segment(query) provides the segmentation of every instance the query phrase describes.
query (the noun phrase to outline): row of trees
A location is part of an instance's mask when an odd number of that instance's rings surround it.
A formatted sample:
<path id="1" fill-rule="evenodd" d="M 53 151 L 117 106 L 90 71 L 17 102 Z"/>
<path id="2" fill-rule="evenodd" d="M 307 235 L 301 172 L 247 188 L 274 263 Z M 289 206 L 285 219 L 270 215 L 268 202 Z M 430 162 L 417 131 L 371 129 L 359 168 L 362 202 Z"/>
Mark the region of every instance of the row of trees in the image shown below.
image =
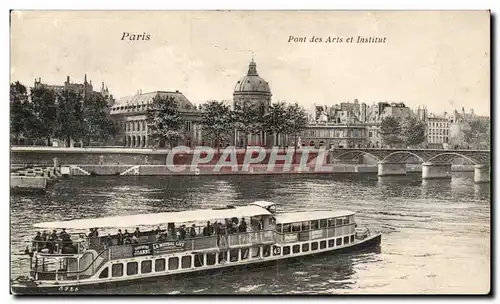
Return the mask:
<path id="1" fill-rule="evenodd" d="M 416 117 L 410 116 L 402 120 L 392 116 L 388 116 L 382 120 L 379 131 L 384 144 L 388 145 L 392 147 L 397 146 L 417 146 L 424 142 L 426 138 L 426 128 L 425 124 L 417 119 Z"/>
<path id="2" fill-rule="evenodd" d="M 245 136 L 245 149 L 248 145 L 247 139 L 248 135 L 270 132 L 284 136 L 294 136 L 296 142 L 299 133 L 305 129 L 307 124 L 307 116 L 305 110 L 296 103 L 289 105 L 283 102 L 273 103 L 267 111 L 251 102 L 247 101 L 236 104 L 234 110 L 225 102 L 217 101 L 209 101 L 204 105 L 201 117 L 201 124 L 206 138 L 215 141 L 215 145 L 219 147 L 221 143 L 231 139 L 235 129 Z M 177 102 L 173 97 L 167 97 L 155 96 L 148 111 L 148 123 L 151 139 L 168 142 L 171 147 L 175 146 L 178 140 L 184 137 L 183 129 L 185 125 Z"/>
<path id="3" fill-rule="evenodd" d="M 475 119 L 468 122 L 468 127 L 464 131 L 464 140 L 467 144 L 472 145 L 476 148 L 481 149 L 490 149 L 491 145 L 491 131 L 490 133 L 491 126 L 490 121 L 485 119 Z"/>
<path id="4" fill-rule="evenodd" d="M 32 87 L 29 93 L 26 87 L 18 81 L 10 85 L 10 99 L 11 105 L 10 126 L 11 136 L 14 144 L 19 144 L 21 139 L 37 142 L 43 141 L 46 145 L 51 146 L 53 137 L 62 140 L 69 146 L 72 141 L 84 141 L 87 145 L 91 140 L 98 141 L 104 141 L 114 136 L 118 129 L 109 118 L 107 101 L 100 93 L 94 92 L 83 95 L 64 89 L 58 92 L 46 86 Z"/>

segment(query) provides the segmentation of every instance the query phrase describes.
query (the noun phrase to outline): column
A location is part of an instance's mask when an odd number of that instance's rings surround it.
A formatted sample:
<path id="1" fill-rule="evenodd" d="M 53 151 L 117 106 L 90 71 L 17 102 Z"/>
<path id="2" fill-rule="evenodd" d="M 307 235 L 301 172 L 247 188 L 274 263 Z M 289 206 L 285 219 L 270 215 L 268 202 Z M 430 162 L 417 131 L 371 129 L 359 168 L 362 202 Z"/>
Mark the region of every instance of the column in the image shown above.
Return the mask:
<path id="1" fill-rule="evenodd" d="M 490 182 L 490 166 L 482 164 L 479 164 L 474 166 L 474 182 L 477 183 L 483 183 Z"/>
<path id="2" fill-rule="evenodd" d="M 435 163 L 427 162 L 422 164 L 422 178 L 425 179 L 447 179 L 451 178 L 451 163 Z"/>
<path id="3" fill-rule="evenodd" d="M 382 161 L 378 163 L 378 176 L 389 176 L 406 175 L 406 163 L 403 163 L 391 162 Z"/>

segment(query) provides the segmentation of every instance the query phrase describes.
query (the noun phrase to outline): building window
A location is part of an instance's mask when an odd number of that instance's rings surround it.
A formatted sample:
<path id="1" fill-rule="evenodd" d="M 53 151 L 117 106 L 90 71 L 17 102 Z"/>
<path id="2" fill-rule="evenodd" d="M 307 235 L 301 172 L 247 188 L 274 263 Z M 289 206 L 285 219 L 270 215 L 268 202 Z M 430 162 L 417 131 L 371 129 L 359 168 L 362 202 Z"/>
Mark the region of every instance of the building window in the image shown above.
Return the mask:
<path id="1" fill-rule="evenodd" d="M 177 257 L 172 257 L 170 258 L 169 259 L 169 267 L 168 265 L 169 270 L 175 270 L 179 268 L 179 258 Z"/>
<path id="2" fill-rule="evenodd" d="M 138 272 L 138 263 L 136 262 L 128 262 L 127 265 L 127 275 L 136 275 Z"/>
<path id="3" fill-rule="evenodd" d="M 155 272 L 158 272 L 165 271 L 165 260 L 164 258 L 160 258 L 155 260 Z"/>
<path id="4" fill-rule="evenodd" d="M 185 124 L 185 129 L 187 132 L 191 132 L 191 123 L 192 125 L 191 121 L 186 121 Z"/>
<path id="5" fill-rule="evenodd" d="M 113 264 L 112 267 L 112 277 L 119 277 L 123 276 L 123 264 L 121 263 L 117 264 Z"/>
<path id="6" fill-rule="evenodd" d="M 191 263 L 192 259 L 190 255 L 188 256 L 183 256 L 181 261 L 182 267 L 183 269 L 187 268 L 191 268 Z"/>
<path id="7" fill-rule="evenodd" d="M 141 273 L 148 273 L 152 272 L 152 261 L 150 260 L 146 260 L 141 262 Z"/>

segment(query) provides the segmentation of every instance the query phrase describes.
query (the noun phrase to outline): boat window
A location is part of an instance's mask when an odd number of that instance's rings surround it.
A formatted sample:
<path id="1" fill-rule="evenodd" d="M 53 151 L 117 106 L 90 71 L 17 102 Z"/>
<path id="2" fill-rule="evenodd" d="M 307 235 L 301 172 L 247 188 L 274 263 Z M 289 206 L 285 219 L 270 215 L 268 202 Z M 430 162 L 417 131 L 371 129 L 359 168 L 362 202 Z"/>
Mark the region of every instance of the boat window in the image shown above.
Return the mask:
<path id="1" fill-rule="evenodd" d="M 302 231 L 308 231 L 310 229 L 310 225 L 309 221 L 305 221 L 303 222 L 302 223 Z"/>
<path id="2" fill-rule="evenodd" d="M 207 265 L 215 265 L 216 261 L 216 254 L 214 253 L 208 253 L 206 256 L 206 261 Z"/>
<path id="3" fill-rule="evenodd" d="M 341 218 L 337 218 L 336 220 L 336 224 L 334 225 L 339 226 L 343 225 L 343 219 Z"/>
<path id="4" fill-rule="evenodd" d="M 121 263 L 117 263 L 119 264 L 113 264 L 112 267 L 112 277 L 119 277 L 123 276 L 123 264 Z"/>
<path id="5" fill-rule="evenodd" d="M 222 251 L 224 252 L 220 252 L 218 256 L 218 263 L 220 264 L 226 261 L 227 261 L 227 251 Z"/>
<path id="6" fill-rule="evenodd" d="M 181 266 L 183 269 L 187 268 L 191 268 L 192 260 L 191 255 L 187 255 L 189 256 L 183 256 L 181 260 Z"/>
<path id="7" fill-rule="evenodd" d="M 311 245 L 311 250 L 317 250 L 318 248 L 318 243 L 316 242 L 312 242 Z"/>
<path id="8" fill-rule="evenodd" d="M 273 256 L 276 256 L 281 255 L 281 247 L 277 246 L 273 246 Z"/>
<path id="9" fill-rule="evenodd" d="M 309 251 L 309 243 L 306 243 L 302 244 L 302 252 L 306 252 Z"/>
<path id="10" fill-rule="evenodd" d="M 337 238 L 336 241 L 336 246 L 341 246 L 342 244 L 342 238 Z"/>
<path id="11" fill-rule="evenodd" d="M 202 254 L 195 254 L 194 257 L 194 266 L 196 267 L 200 267 L 204 265 L 204 255 Z"/>
<path id="12" fill-rule="evenodd" d="M 245 249 L 241 249 L 241 260 L 245 260 L 248 259 L 249 255 L 249 250 L 251 249 L 247 248 L 243 248 Z"/>
<path id="13" fill-rule="evenodd" d="M 108 273 L 109 271 L 107 266 L 106 268 L 102 270 L 99 276 L 100 280 L 102 278 L 108 278 L 109 273 Z"/>
<path id="14" fill-rule="evenodd" d="M 326 247 L 326 241 L 321 241 L 320 244 L 320 249 L 325 249 Z"/>
<path id="15" fill-rule="evenodd" d="M 292 226 L 292 232 L 299 232 L 301 229 L 301 224 L 300 222 L 298 223 L 293 223 Z"/>
<path id="16" fill-rule="evenodd" d="M 260 254 L 261 248 L 259 247 L 254 247 L 251 249 L 252 253 L 252 258 L 255 258 L 260 256 Z"/>
<path id="17" fill-rule="evenodd" d="M 283 227 L 283 233 L 286 233 L 291 232 L 291 224 L 284 224 Z"/>
<path id="18" fill-rule="evenodd" d="M 299 253 L 300 251 L 300 245 L 294 245 L 292 248 L 293 253 L 296 254 L 294 253 Z"/>
<path id="19" fill-rule="evenodd" d="M 321 221 L 320 219 L 320 228 L 325 228 L 329 225 L 328 224 L 326 219 L 322 219 Z"/>
<path id="20" fill-rule="evenodd" d="M 343 240 L 344 244 L 349 244 L 349 236 L 345 236 L 347 237 L 343 237 L 345 238 Z"/>
<path id="21" fill-rule="evenodd" d="M 238 256 L 239 254 L 239 250 L 237 249 L 233 249 L 235 250 L 230 250 L 230 262 L 237 262 L 239 258 Z"/>
<path id="22" fill-rule="evenodd" d="M 265 245 L 263 248 L 263 257 L 269 257 L 271 252 L 271 245 Z"/>
<path id="23" fill-rule="evenodd" d="M 344 220 L 344 224 L 346 224 L 346 225 L 350 223 L 350 217 L 345 217 Z"/>
<path id="24" fill-rule="evenodd" d="M 168 266 L 169 270 L 175 270 L 179 268 L 179 258 L 177 257 L 171 257 L 170 259 L 169 257 Z"/>
<path id="25" fill-rule="evenodd" d="M 316 221 L 311 221 L 311 230 L 313 230 L 318 229 L 319 225 L 319 221 L 315 220 Z"/>
<path id="26" fill-rule="evenodd" d="M 284 246 L 283 249 L 283 255 L 289 255 L 290 253 L 290 246 Z"/>
<path id="27" fill-rule="evenodd" d="M 333 218 L 329 219 L 328 220 L 328 226 L 330 227 L 334 227 L 335 225 L 335 219 Z"/>
<path id="28" fill-rule="evenodd" d="M 127 275 L 136 275 L 138 272 L 138 263 L 136 262 L 128 262 L 127 265 Z"/>
<path id="29" fill-rule="evenodd" d="M 335 243 L 335 239 L 330 239 L 328 242 L 328 247 L 334 247 Z"/>
<path id="30" fill-rule="evenodd" d="M 355 239 L 354 235 L 351 235 L 350 238 L 350 242 L 353 243 L 354 241 L 354 237 Z"/>
<path id="31" fill-rule="evenodd" d="M 150 260 L 146 260 L 141 262 L 141 273 L 148 273 L 152 272 L 152 261 Z"/>
<path id="32" fill-rule="evenodd" d="M 282 224 L 277 224 L 276 227 L 276 231 L 280 233 L 284 232 L 282 230 Z"/>
<path id="33" fill-rule="evenodd" d="M 165 267 L 166 265 L 165 260 L 164 258 L 160 258 L 155 260 L 155 272 L 158 272 L 165 271 Z"/>
<path id="34" fill-rule="evenodd" d="M 354 219 L 354 215 L 350 215 L 352 216 L 349 216 L 349 223 L 354 223 L 355 222 Z"/>

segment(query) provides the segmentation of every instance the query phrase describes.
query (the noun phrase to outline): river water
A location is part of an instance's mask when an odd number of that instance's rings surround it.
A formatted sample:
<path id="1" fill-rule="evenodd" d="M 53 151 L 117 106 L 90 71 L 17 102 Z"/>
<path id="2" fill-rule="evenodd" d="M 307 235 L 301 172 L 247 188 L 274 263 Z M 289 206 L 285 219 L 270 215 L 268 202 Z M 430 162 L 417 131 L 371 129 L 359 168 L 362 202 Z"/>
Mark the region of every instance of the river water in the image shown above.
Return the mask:
<path id="1" fill-rule="evenodd" d="M 419 174 L 410 174 L 404 177 L 378 177 L 372 174 L 262 176 L 108 177 L 75 177 L 60 180 L 45 195 L 12 195 L 11 200 L 11 276 L 15 277 L 27 271 L 26 256 L 22 253 L 26 244 L 34 235 L 31 225 L 37 222 L 142 213 L 163 212 L 244 204 L 257 200 L 267 200 L 280 203 L 282 210 L 347 209 L 357 212 L 357 224 L 370 226 L 372 230 L 380 230 L 383 234 L 380 248 L 364 252 L 324 255 L 290 263 L 279 263 L 271 267 L 240 271 L 226 271 L 210 276 L 194 276 L 183 278 L 161 278 L 154 282 L 140 283 L 100 290 L 99 293 L 184 294 L 236 294 L 317 293 L 321 294 L 438 293 L 487 293 L 490 288 L 490 184 L 474 184 L 472 173 L 456 173 L 451 180 L 422 181 Z"/>

